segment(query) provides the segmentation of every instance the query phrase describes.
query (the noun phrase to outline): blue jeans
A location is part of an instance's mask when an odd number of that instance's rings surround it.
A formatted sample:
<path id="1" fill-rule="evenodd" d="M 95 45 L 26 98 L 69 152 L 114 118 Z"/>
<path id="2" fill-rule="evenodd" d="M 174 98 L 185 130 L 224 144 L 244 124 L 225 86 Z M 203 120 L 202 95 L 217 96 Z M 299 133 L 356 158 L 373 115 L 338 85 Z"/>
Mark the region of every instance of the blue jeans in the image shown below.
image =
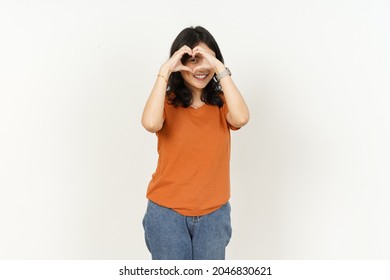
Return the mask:
<path id="1" fill-rule="evenodd" d="M 152 256 L 152 260 L 225 260 L 225 249 L 229 242 L 232 234 L 230 215 L 231 210 L 229 202 L 224 205 L 212 213 L 202 216 L 184 216 L 168 208 L 160 206 L 148 200 L 147 210 L 143 220 L 143 224 L 146 244 Z"/>

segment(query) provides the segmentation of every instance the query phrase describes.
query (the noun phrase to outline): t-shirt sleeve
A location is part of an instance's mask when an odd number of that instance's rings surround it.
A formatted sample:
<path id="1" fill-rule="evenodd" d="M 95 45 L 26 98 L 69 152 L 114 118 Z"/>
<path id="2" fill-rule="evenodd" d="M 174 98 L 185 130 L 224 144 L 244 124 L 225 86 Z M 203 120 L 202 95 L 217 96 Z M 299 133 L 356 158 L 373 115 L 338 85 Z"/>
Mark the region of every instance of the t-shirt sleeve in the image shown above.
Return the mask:
<path id="1" fill-rule="evenodd" d="M 164 106 L 163 117 L 164 121 L 166 120 L 166 116 L 168 108 L 168 106 L 170 106 L 168 99 L 166 98 L 164 102 Z"/>

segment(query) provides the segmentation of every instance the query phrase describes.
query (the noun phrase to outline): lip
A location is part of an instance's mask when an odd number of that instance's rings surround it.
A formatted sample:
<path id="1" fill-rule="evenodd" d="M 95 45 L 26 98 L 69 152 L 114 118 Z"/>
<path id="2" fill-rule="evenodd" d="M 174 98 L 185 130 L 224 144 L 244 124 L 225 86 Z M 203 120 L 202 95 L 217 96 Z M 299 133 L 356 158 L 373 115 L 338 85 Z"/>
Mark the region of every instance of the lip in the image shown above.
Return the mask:
<path id="1" fill-rule="evenodd" d="M 194 74 L 193 77 L 197 80 L 202 81 L 206 79 L 209 74 L 210 73 L 196 73 L 198 74 Z"/>

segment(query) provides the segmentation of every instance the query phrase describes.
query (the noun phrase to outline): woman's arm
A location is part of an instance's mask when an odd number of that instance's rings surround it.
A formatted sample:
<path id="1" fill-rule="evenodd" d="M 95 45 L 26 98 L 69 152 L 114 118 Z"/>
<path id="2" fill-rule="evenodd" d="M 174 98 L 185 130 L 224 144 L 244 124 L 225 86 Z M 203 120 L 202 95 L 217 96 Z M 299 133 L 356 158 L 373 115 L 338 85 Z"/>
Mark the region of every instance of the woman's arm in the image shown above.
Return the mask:
<path id="1" fill-rule="evenodd" d="M 167 86 L 167 81 L 169 76 L 169 72 L 165 71 L 165 73 L 162 68 L 159 73 L 162 73 L 157 76 L 154 86 L 146 103 L 144 109 L 141 122 L 144 128 L 148 131 L 153 133 L 158 131 L 162 128 L 164 120 L 163 116 L 164 112 L 164 105 Z"/>
<path id="2" fill-rule="evenodd" d="M 240 92 L 234 83 L 230 75 L 226 75 L 228 76 L 223 77 L 219 82 L 222 88 L 228 109 L 228 113 L 226 118 L 230 125 L 238 128 L 243 126 L 248 123 L 250 117 L 249 110 Z M 199 46 L 194 48 L 193 53 L 194 55 L 199 54 L 203 56 L 208 62 L 210 67 L 218 74 L 227 69 L 224 64 L 216 58 L 214 54 L 209 53 Z M 204 67 L 203 65 L 198 67 Z"/>
<path id="3" fill-rule="evenodd" d="M 186 53 L 192 56 L 192 50 L 188 46 L 184 46 L 175 52 L 169 60 L 162 65 L 156 79 L 154 86 L 146 103 L 144 109 L 141 122 L 144 128 L 150 132 L 155 132 L 159 131 L 162 127 L 164 122 L 164 105 L 169 76 L 172 72 L 181 71 L 192 71 L 189 67 L 182 65 L 181 60 L 182 56 Z"/>
<path id="4" fill-rule="evenodd" d="M 229 124 L 235 127 L 239 128 L 247 124 L 250 117 L 249 110 L 240 92 L 233 81 L 230 75 L 226 75 L 228 76 L 223 77 L 219 82 L 222 88 L 228 109 L 228 113 L 226 117 Z M 222 63 L 216 67 L 216 72 L 217 74 L 222 72 L 226 70 L 226 68 Z"/>

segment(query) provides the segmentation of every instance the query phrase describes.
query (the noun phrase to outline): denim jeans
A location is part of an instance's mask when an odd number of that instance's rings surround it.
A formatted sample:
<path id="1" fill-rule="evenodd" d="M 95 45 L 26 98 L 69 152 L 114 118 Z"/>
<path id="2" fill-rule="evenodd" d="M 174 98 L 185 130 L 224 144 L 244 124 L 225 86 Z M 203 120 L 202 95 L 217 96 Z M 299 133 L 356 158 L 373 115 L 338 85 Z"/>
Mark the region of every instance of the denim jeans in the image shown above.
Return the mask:
<path id="1" fill-rule="evenodd" d="M 145 241 L 153 260 L 221 260 L 225 259 L 225 249 L 229 242 L 232 234 L 230 215 L 231 208 L 229 202 L 210 214 L 199 216 L 184 216 L 168 208 L 160 206 L 148 200 L 147 210 L 143 220 L 143 225 L 145 233 Z"/>

